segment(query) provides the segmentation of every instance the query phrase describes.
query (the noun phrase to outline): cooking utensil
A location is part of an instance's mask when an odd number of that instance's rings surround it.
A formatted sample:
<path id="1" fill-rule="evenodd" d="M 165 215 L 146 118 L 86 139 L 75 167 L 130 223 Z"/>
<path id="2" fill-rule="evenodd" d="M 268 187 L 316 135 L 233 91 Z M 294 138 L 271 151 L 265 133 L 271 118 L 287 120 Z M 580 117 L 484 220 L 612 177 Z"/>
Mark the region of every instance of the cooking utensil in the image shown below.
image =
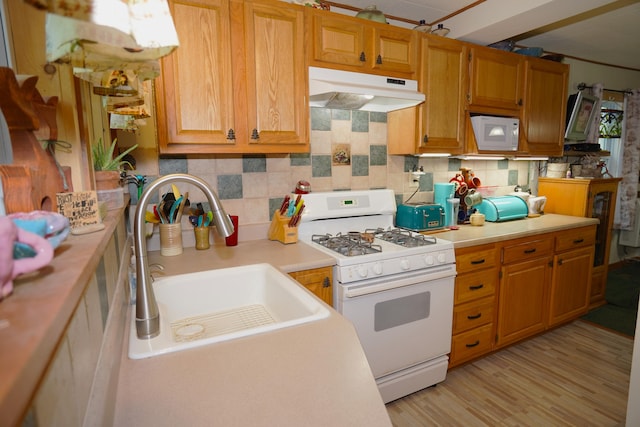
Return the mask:
<path id="1" fill-rule="evenodd" d="M 182 203 L 184 197 L 180 196 L 172 205 L 170 209 L 168 217 L 169 223 L 175 223 L 176 215 L 176 213 Z"/>
<path id="2" fill-rule="evenodd" d="M 173 194 L 176 200 L 181 196 L 181 194 L 178 188 L 175 184 L 171 184 Z"/>
<path id="3" fill-rule="evenodd" d="M 149 223 L 158 223 L 160 222 L 158 218 L 156 217 L 154 213 L 147 211 L 145 213 L 145 221 Z"/>
<path id="4" fill-rule="evenodd" d="M 165 207 L 166 203 L 164 199 L 159 203 L 159 204 L 157 208 L 157 213 L 159 217 L 161 223 L 164 224 L 168 222 L 167 219 L 165 212 Z"/>
<path id="5" fill-rule="evenodd" d="M 188 197 L 189 193 L 187 192 L 185 192 L 185 194 L 180 203 L 175 221 L 175 222 L 179 222 L 181 221 L 181 217 L 185 206 L 188 200 Z"/>

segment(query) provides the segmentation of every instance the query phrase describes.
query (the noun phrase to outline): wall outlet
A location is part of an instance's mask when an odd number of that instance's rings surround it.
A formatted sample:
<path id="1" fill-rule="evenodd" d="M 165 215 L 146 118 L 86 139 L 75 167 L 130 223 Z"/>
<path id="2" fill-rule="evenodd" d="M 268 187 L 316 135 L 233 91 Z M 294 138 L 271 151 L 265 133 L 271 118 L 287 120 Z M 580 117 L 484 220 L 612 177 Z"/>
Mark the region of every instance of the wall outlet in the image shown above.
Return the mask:
<path id="1" fill-rule="evenodd" d="M 424 174 L 423 172 L 410 172 L 408 173 L 409 179 L 409 188 L 419 188 L 420 182 L 420 176 Z"/>

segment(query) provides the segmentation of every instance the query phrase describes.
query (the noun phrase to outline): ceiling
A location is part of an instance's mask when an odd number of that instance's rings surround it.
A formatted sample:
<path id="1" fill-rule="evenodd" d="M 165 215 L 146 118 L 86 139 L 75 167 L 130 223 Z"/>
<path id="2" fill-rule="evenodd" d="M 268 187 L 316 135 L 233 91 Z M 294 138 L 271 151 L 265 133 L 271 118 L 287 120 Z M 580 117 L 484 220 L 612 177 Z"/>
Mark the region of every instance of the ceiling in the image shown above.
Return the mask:
<path id="1" fill-rule="evenodd" d="M 448 37 L 484 45 L 504 40 L 514 40 L 517 47 L 542 47 L 546 53 L 562 54 L 568 57 L 640 71 L 640 0 L 482 0 L 478 1 L 464 0 L 347 0 L 337 3 L 329 2 L 332 11 L 349 14 L 373 4 L 386 15 L 390 24 L 411 28 L 422 19 L 434 26 L 439 23 L 450 29 Z"/>

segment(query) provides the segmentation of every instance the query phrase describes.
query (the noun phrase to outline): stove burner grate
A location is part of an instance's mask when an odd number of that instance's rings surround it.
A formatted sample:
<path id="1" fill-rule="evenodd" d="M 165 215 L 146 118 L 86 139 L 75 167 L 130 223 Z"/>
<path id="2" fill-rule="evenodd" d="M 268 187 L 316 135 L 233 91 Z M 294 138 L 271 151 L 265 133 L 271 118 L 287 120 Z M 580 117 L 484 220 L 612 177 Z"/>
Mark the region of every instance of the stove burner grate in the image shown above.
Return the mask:
<path id="1" fill-rule="evenodd" d="M 312 241 L 341 254 L 349 257 L 382 252 L 381 246 L 373 244 L 370 239 L 357 232 L 350 232 L 346 234 L 340 233 L 334 236 L 329 234 L 321 235 L 312 235 Z"/>
<path id="2" fill-rule="evenodd" d="M 377 228 L 378 229 L 366 230 L 364 234 L 372 234 L 378 239 L 402 246 L 407 247 L 417 247 L 429 245 L 437 243 L 437 239 L 432 236 L 417 234 L 407 230 L 396 228 L 387 229 Z"/>

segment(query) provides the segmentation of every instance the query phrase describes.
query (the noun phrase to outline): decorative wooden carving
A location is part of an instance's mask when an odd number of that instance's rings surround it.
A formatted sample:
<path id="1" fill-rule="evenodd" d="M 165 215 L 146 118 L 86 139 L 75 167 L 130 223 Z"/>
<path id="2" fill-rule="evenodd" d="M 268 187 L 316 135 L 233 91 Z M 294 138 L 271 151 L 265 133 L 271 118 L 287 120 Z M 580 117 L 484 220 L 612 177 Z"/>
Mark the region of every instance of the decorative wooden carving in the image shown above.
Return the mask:
<path id="1" fill-rule="evenodd" d="M 55 210 L 56 193 L 64 191 L 63 181 L 58 168 L 52 155 L 44 149 L 38 137 L 48 140 L 56 140 L 58 135 L 56 121 L 57 96 L 45 101 L 36 88 L 38 76 L 16 76 L 11 68 L 0 67 L 0 105 L 8 126 L 13 150 L 13 165 L 0 167 L 5 196 L 13 195 L 4 200 L 7 213 L 37 209 L 48 210 Z"/>

